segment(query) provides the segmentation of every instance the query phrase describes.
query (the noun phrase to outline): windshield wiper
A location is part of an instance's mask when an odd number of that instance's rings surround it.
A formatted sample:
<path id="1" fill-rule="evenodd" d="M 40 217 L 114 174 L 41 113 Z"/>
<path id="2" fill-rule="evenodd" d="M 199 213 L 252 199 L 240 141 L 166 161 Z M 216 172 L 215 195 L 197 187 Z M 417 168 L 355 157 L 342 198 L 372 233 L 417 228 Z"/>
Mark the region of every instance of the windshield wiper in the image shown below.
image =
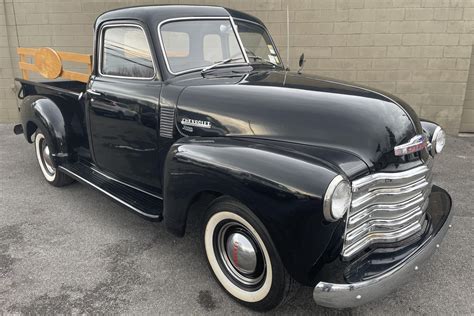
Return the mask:
<path id="1" fill-rule="evenodd" d="M 221 61 L 215 63 L 202 69 L 201 72 L 201 74 L 205 74 L 206 73 L 210 70 L 220 65 L 226 64 L 230 62 L 238 60 L 243 59 L 242 57 L 237 57 L 239 58 L 228 58 Z"/>
<path id="2" fill-rule="evenodd" d="M 276 67 L 280 67 L 279 65 L 269 60 L 265 59 L 262 57 L 255 55 L 246 55 L 250 58 L 253 58 L 255 60 L 259 60 L 265 63 L 270 64 Z"/>

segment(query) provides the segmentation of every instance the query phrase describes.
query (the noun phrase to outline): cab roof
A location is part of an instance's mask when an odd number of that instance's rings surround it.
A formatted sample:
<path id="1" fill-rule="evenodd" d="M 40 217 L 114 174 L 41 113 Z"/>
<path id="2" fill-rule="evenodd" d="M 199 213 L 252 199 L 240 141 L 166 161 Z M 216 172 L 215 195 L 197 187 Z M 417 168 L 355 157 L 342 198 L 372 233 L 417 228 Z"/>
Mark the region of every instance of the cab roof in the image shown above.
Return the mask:
<path id="1" fill-rule="evenodd" d="M 141 22 L 153 28 L 163 21 L 175 18 L 208 17 L 228 17 L 230 16 L 237 19 L 243 19 L 263 25 L 262 21 L 257 18 L 243 12 L 222 7 L 214 6 L 186 5 L 150 5 L 148 6 L 140 6 L 121 8 L 108 11 L 100 15 L 96 20 L 94 27 L 96 28 L 104 22 L 116 20 L 133 20 Z"/>

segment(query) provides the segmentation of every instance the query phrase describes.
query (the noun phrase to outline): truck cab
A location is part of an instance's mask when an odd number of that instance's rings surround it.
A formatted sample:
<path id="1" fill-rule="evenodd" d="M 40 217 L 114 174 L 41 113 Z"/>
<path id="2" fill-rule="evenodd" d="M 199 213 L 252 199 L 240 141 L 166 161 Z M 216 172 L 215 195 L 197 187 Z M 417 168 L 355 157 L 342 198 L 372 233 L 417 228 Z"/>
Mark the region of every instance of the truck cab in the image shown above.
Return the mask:
<path id="1" fill-rule="evenodd" d="M 289 70 L 283 63 L 277 48 L 265 26 L 260 20 L 245 13 L 220 7 L 167 5 L 124 8 L 107 12 L 98 17 L 94 25 L 94 48 L 90 72 L 82 76 L 65 71 L 59 61 L 69 54 L 48 49 L 31 51 L 38 63 L 33 67 L 20 65 L 52 79 L 63 76 L 71 80 L 39 81 L 20 78 L 21 121 L 14 130 L 35 145 L 37 160 L 46 181 L 56 186 L 64 186 L 76 180 L 99 190 L 116 202 L 150 220 L 163 220 L 166 228 L 177 236 L 184 236 L 189 213 L 198 212 L 203 219 L 201 241 L 211 271 L 217 281 L 232 298 L 255 310 L 269 310 L 285 302 L 299 284 L 314 287 L 313 297 L 317 304 L 338 308 L 353 307 L 388 294 L 408 280 L 438 247 L 448 228 L 452 216 L 450 195 L 433 183 L 432 170 L 435 157 L 444 149 L 444 131 L 436 123 L 420 119 L 406 102 L 388 93 L 350 83 Z"/>

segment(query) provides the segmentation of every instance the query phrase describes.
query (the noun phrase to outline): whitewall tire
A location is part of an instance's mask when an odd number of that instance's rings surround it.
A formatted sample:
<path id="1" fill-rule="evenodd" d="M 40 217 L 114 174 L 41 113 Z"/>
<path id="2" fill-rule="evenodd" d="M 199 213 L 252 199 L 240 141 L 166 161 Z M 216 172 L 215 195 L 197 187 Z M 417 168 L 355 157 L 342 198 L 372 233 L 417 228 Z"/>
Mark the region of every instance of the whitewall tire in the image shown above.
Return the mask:
<path id="1" fill-rule="evenodd" d="M 54 182 L 56 175 L 56 169 L 52 162 L 50 148 L 47 143 L 46 139 L 43 133 L 37 132 L 35 139 L 35 150 L 37 159 L 41 170 L 45 179 L 49 182 Z"/>
<path id="2" fill-rule="evenodd" d="M 239 302 L 253 309 L 262 311 L 271 309 L 286 301 L 295 282 L 288 274 L 285 269 L 266 229 L 256 216 L 247 208 L 237 201 L 227 197 L 221 197 L 214 201 L 209 208 L 205 217 L 203 236 L 204 248 L 210 269 L 218 282 L 230 296 Z"/>
<path id="3" fill-rule="evenodd" d="M 47 182 L 54 186 L 63 186 L 71 183 L 74 180 L 68 176 L 57 169 L 53 161 L 51 147 L 47 139 L 42 131 L 37 130 L 34 141 L 36 157 L 42 173 Z"/>
<path id="4" fill-rule="evenodd" d="M 205 243 L 206 254 L 210 265 L 216 277 L 222 285 L 231 295 L 240 300 L 251 303 L 260 301 L 268 295 L 272 282 L 272 267 L 268 252 L 260 237 L 253 227 L 244 219 L 237 214 L 226 211 L 222 211 L 213 215 L 209 220 L 206 226 L 204 241 Z M 216 232 L 217 225 L 223 221 L 231 221 L 234 223 L 243 225 L 254 237 L 257 241 L 263 255 L 265 265 L 262 277 L 263 283 L 251 291 L 244 289 L 230 280 L 223 269 L 219 265 L 220 258 L 216 257 L 223 254 L 214 252 L 214 236 Z"/>

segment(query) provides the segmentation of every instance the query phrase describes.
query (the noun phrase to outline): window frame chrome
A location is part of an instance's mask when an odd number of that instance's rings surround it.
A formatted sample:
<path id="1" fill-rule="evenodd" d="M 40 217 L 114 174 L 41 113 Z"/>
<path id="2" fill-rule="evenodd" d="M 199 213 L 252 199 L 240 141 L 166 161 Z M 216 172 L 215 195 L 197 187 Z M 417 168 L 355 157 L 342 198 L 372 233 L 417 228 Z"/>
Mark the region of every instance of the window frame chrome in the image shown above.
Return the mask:
<path id="1" fill-rule="evenodd" d="M 237 31 L 236 25 L 232 16 L 223 16 L 219 17 L 186 17 L 172 18 L 161 21 L 157 26 L 157 30 L 160 47 L 161 52 L 167 69 L 169 73 L 176 76 L 177 75 L 188 73 L 203 69 L 206 67 L 198 67 L 190 69 L 177 72 L 173 72 L 171 69 L 163 42 L 161 31 L 161 27 L 165 24 L 178 21 L 207 20 L 229 20 L 236 38 L 243 57 L 244 57 L 245 63 L 232 63 L 231 66 L 250 65 L 249 60 L 242 42 L 240 36 Z M 224 65 L 229 67 L 229 64 Z"/>
<path id="2" fill-rule="evenodd" d="M 154 80 L 158 78 L 158 73 L 153 55 L 154 50 L 150 43 L 147 32 L 143 26 L 137 23 L 128 22 L 126 23 L 108 23 L 102 26 L 99 31 L 99 36 L 97 57 L 98 63 L 97 68 L 98 74 L 102 77 L 115 78 L 133 80 L 140 80 L 149 81 Z M 103 60 L 104 44 L 104 36 L 106 29 L 116 27 L 132 27 L 140 29 L 145 37 L 149 50 L 154 72 L 153 76 L 149 77 L 141 77 L 123 76 L 106 74 L 102 73 Z"/>

